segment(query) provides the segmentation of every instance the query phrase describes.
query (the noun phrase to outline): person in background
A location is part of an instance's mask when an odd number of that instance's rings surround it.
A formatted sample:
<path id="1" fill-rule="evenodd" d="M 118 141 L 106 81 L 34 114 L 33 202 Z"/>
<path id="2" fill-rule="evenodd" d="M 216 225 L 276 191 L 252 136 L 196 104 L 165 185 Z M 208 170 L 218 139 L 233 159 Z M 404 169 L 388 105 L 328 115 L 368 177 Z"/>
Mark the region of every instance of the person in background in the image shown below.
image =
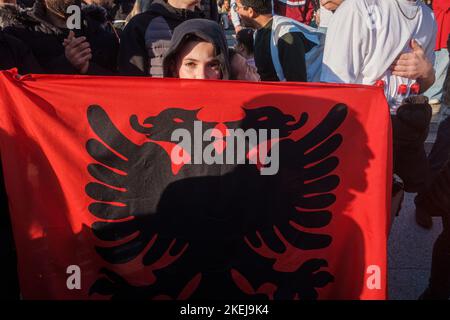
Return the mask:
<path id="1" fill-rule="evenodd" d="M 67 16 L 66 9 L 71 5 L 81 5 L 81 1 L 73 0 L 36 0 L 33 7 L 25 10 L 15 6 L 0 6 L 0 27 L 5 33 L 13 36 L 20 40 L 28 46 L 39 64 L 42 68 L 44 73 L 71 74 L 82 73 L 100 75 L 113 75 L 116 71 L 116 66 L 118 46 L 118 40 L 116 36 L 102 27 L 95 18 L 83 11 L 81 29 L 74 29 L 71 36 L 67 24 Z"/>
<path id="2" fill-rule="evenodd" d="M 233 9 L 235 6 L 236 0 L 231 0 L 230 4 L 231 8 L 230 15 L 233 26 L 236 34 L 242 29 L 240 18 L 238 13 L 234 10 Z"/>
<path id="3" fill-rule="evenodd" d="M 291 18 L 297 21 L 308 25 L 312 22 L 314 15 L 315 8 L 313 0 L 272 0 L 273 4 L 273 10 L 274 14 L 275 14 Z"/>
<path id="4" fill-rule="evenodd" d="M 22 8 L 28 8 L 33 7 L 34 3 L 35 0 L 0 0 L 0 5 L 3 4 L 14 4 Z"/>
<path id="5" fill-rule="evenodd" d="M 438 26 L 436 44 L 435 50 L 436 58 L 434 66 L 436 73 L 436 80 L 432 87 L 427 90 L 424 94 L 430 99 L 430 104 L 439 104 L 442 96 L 442 90 L 449 64 L 449 57 L 447 45 L 447 38 L 450 33 L 450 1 L 446 0 L 433 0 L 432 6 Z"/>
<path id="6" fill-rule="evenodd" d="M 318 27 L 325 31 L 329 24 L 333 16 L 333 14 L 336 10 L 342 3 L 345 0 L 320 0 L 320 8 L 318 13 L 319 19 Z"/>
<path id="7" fill-rule="evenodd" d="M 327 10 L 334 12 L 340 6 L 344 0 L 320 0 L 320 5 Z"/>
<path id="8" fill-rule="evenodd" d="M 118 24 L 120 23 L 124 23 L 130 13 L 133 9 L 136 2 L 142 2 L 142 0 L 113 0 L 113 3 L 111 9 L 109 10 L 109 14 L 114 23 Z"/>
<path id="9" fill-rule="evenodd" d="M 431 271 L 428 286 L 418 299 L 425 300 L 448 300 L 450 297 L 450 106 L 450 69 L 447 69 L 447 77 L 445 81 L 442 99 L 441 115 L 442 117 L 437 133 L 436 139 L 432 149 L 428 157 L 431 171 L 430 185 L 419 193 L 415 199 L 416 209 L 416 220 L 419 225 L 428 229 L 432 227 L 432 216 L 441 217 L 442 221 L 443 230 L 434 243 L 432 256 Z M 448 45 L 450 45 L 450 35 L 448 38 Z"/>
<path id="10" fill-rule="evenodd" d="M 272 4 L 271 0 L 237 0 L 234 9 L 238 12 L 241 18 L 241 22 L 246 26 L 257 29 L 254 42 L 255 62 L 257 69 L 262 81 L 293 81 L 306 82 L 313 73 L 307 72 L 306 56 L 319 42 L 317 35 L 313 32 L 311 28 L 292 19 L 275 15 L 272 14 Z M 320 66 L 322 61 L 318 60 L 314 62 Z"/>
<path id="11" fill-rule="evenodd" d="M 141 13 L 133 17 L 122 32 L 118 63 L 118 68 L 121 75 L 163 77 L 162 58 L 169 47 L 174 29 L 183 22 L 187 20 L 203 17 L 203 13 L 197 7 L 200 0 L 159 0 L 154 0 L 147 11 Z"/>
<path id="12" fill-rule="evenodd" d="M 135 16 L 140 13 L 144 12 L 148 10 L 152 2 L 152 0 L 136 0 L 132 9 L 129 13 L 125 19 L 125 24 L 126 24 Z"/>
<path id="13" fill-rule="evenodd" d="M 450 156 L 433 181 L 429 189 L 422 194 L 422 205 L 427 206 L 428 214 L 442 218 L 443 230 L 434 243 L 433 250 L 431 268 L 431 272 L 428 286 L 419 298 L 422 300 L 448 300 L 450 297 Z"/>
<path id="14" fill-rule="evenodd" d="M 229 0 L 224 0 L 219 10 L 220 20 L 224 29 L 224 30 L 228 30 L 230 27 L 229 12 L 230 14 L 230 4 Z"/>
<path id="15" fill-rule="evenodd" d="M 427 185 L 429 177 L 428 164 L 424 147 L 431 117 L 431 107 L 423 96 L 406 101 L 408 97 L 418 95 L 432 85 L 435 78 L 433 66 L 437 26 L 432 11 L 422 1 L 404 0 L 344 0 L 336 10 L 327 30 L 321 78 L 323 82 L 373 85 L 378 84 L 383 87 L 392 115 L 394 158 L 394 172 L 403 180 L 405 192 L 417 192 Z"/>
<path id="16" fill-rule="evenodd" d="M 445 82 L 444 82 L 441 108 L 439 116 L 440 123 L 436 135 L 436 139 L 428 156 L 428 160 L 430 169 L 430 181 L 433 181 L 442 169 L 447 161 L 450 157 L 450 68 L 448 68 Z M 430 192 L 428 186 L 416 194 L 415 202 L 416 208 L 415 216 L 417 224 L 426 229 L 431 229 L 433 224 L 431 216 L 433 209 L 428 206 L 428 202 L 424 200 Z M 450 46 L 450 34 L 447 39 L 447 46 Z"/>
<path id="17" fill-rule="evenodd" d="M 200 1 L 197 5 L 198 9 L 202 12 L 203 15 L 202 18 L 207 19 L 218 22 L 220 21 L 220 17 L 218 11 L 218 4 L 217 0 L 200 0 Z"/>
<path id="18" fill-rule="evenodd" d="M 239 31 L 236 35 L 236 41 L 237 43 L 235 47 L 235 50 L 245 58 L 246 58 L 247 63 L 251 66 L 256 67 L 254 59 L 254 30 L 250 28 L 244 28 Z"/>
<path id="19" fill-rule="evenodd" d="M 346 83 L 374 85 L 378 80 L 384 80 L 387 98 L 392 107 L 396 102 L 398 88 L 402 85 L 410 86 L 412 82 L 417 82 L 420 86 L 420 92 L 423 92 L 433 84 L 435 77 L 433 68 L 434 56 L 434 48 L 437 27 L 431 10 L 420 1 L 404 0 L 346 0 L 339 5 L 332 18 L 327 32 L 321 80 L 325 82 Z M 407 77 L 410 65 L 404 65 L 404 58 L 403 54 L 414 55 L 420 62 L 420 74 L 409 74 L 415 78 Z M 418 61 L 409 61 L 415 63 Z"/>

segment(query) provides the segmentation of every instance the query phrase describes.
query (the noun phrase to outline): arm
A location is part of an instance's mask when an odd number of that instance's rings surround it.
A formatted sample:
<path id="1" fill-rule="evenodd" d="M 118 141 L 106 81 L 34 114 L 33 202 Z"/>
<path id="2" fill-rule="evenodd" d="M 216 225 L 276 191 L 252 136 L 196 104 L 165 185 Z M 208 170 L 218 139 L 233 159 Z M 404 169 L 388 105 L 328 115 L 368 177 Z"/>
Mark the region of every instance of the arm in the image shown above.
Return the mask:
<path id="1" fill-rule="evenodd" d="M 278 44 L 279 58 L 283 71 L 285 77 L 287 81 L 307 82 L 307 75 L 305 57 L 305 51 L 304 38 L 301 33 L 297 32 L 292 33 L 288 33 L 279 39 Z"/>

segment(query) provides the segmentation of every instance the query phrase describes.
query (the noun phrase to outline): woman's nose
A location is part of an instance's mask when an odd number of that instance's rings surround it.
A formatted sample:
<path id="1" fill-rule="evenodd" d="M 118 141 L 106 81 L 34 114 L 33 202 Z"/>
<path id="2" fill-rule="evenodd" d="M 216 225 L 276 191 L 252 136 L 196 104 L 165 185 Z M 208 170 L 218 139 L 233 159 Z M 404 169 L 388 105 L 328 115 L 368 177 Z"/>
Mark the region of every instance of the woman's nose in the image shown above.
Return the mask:
<path id="1" fill-rule="evenodd" d="M 196 79 L 208 79 L 208 77 L 205 69 L 203 68 L 199 68 L 199 69 L 196 74 Z"/>

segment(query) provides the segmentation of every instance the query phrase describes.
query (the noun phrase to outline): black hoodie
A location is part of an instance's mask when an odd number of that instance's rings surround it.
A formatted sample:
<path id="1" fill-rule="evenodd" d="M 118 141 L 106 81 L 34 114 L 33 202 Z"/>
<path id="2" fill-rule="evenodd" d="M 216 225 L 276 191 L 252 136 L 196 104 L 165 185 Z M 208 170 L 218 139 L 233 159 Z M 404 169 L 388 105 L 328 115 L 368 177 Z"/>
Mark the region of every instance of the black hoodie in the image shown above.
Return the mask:
<path id="1" fill-rule="evenodd" d="M 148 11 L 139 14 L 132 18 L 125 28 L 121 36 L 118 66 L 120 74 L 134 76 L 147 76 L 162 77 L 162 58 L 169 47 L 173 31 L 178 25 L 187 20 L 204 17 L 200 10 L 192 11 L 173 7 L 163 0 L 154 0 Z"/>
<path id="2" fill-rule="evenodd" d="M 19 74 L 36 73 L 42 73 L 43 71 L 33 55 L 30 49 L 20 40 L 10 35 L 4 33 L 0 30 L 0 70 L 6 70 L 12 68 L 18 68 Z"/>
<path id="3" fill-rule="evenodd" d="M 171 66 L 176 65 L 177 55 L 180 50 L 186 42 L 191 36 L 195 36 L 214 45 L 216 57 L 220 63 L 223 80 L 229 80 L 231 76 L 230 68 L 230 64 L 226 40 L 221 28 L 218 23 L 204 19 L 192 19 L 184 22 L 175 28 L 170 46 L 165 55 L 163 61 L 163 65 L 164 77 L 171 77 Z"/>

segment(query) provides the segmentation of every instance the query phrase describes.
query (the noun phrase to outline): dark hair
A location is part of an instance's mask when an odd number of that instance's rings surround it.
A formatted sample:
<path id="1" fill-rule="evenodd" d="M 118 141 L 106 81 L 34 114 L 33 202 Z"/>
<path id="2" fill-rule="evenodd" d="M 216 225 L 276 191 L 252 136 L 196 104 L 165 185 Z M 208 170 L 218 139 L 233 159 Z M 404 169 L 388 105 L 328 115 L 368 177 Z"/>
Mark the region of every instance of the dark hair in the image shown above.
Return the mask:
<path id="1" fill-rule="evenodd" d="M 271 14 L 272 12 L 272 0 L 241 0 L 242 5 L 245 7 L 251 7 L 256 13 L 261 14 Z"/>
<path id="2" fill-rule="evenodd" d="M 253 54 L 254 52 L 254 40 L 253 36 L 254 34 L 254 30 L 250 28 L 245 28 L 241 30 L 236 34 L 236 39 L 237 43 L 242 45 L 245 49 L 248 54 Z"/>

